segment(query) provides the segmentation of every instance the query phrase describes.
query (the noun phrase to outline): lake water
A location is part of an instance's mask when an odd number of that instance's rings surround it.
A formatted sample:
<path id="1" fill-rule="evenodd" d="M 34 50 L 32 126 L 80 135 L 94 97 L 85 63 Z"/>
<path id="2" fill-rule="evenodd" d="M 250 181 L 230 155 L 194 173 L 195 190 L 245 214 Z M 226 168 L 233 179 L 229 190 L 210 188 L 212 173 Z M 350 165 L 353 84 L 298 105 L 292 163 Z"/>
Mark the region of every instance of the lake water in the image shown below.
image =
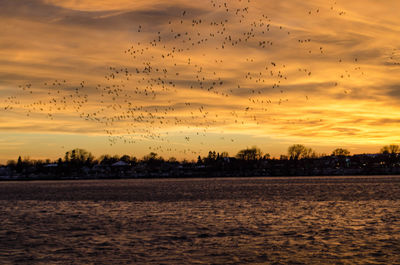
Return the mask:
<path id="1" fill-rule="evenodd" d="M 400 264 L 400 177 L 395 176 L 379 177 L 318 177 L 282 178 L 199 179 L 101 180 L 80 181 L 0 182 L 0 264 L 317 264 Z"/>

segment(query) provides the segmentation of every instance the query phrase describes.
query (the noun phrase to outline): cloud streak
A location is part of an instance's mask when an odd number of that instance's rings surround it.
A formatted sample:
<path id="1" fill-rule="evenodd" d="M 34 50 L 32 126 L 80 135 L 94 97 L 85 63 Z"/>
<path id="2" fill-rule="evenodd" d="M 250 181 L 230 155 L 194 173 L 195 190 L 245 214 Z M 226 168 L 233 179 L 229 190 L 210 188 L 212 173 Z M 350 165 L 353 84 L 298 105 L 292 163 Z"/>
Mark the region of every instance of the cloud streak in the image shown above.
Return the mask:
<path id="1" fill-rule="evenodd" d="M 164 141 L 160 153 L 168 149 L 168 142 L 175 137 L 182 139 L 180 146 L 198 146 L 214 133 L 234 135 L 250 135 L 254 137 L 270 136 L 285 149 L 288 142 L 329 143 L 332 147 L 344 143 L 370 143 L 371 148 L 396 140 L 397 126 L 400 60 L 398 42 L 400 19 L 394 10 L 400 6 L 397 1 L 378 2 L 374 1 L 330 1 L 254 1 L 250 2 L 232 1 L 225 6 L 223 1 L 212 1 L 198 4 L 185 1 L 133 1 L 119 0 L 111 5 L 109 1 L 38 1 L 6 1 L 0 2 L 0 20 L 3 26 L 0 30 L 0 93 L 4 99 L 0 104 L 2 119 L 0 130 L 7 132 L 49 132 L 53 133 L 102 134 L 118 141 L 143 138 Z M 238 149 L 247 144 L 230 135 L 230 146 Z M 146 139 L 146 145 L 137 142 L 143 154 L 152 147 L 151 141 Z M 198 140 L 185 141 L 185 134 L 202 135 Z M 224 148 L 227 144 L 225 138 L 219 145 Z"/>

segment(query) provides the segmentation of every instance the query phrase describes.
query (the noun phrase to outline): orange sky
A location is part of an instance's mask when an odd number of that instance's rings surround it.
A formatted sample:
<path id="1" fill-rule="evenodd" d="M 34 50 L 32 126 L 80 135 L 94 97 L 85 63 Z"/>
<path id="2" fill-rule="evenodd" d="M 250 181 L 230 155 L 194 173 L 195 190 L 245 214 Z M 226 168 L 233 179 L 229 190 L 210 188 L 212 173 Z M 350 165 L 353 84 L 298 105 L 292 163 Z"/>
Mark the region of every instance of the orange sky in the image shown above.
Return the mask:
<path id="1" fill-rule="evenodd" d="M 384 1 L 361 0 L 351 1 L 301 1 L 297 0 L 279 1 L 194 1 L 66 0 L 5 0 L 0 2 L 0 161 L 14 159 L 19 155 L 35 158 L 56 158 L 75 147 L 85 148 L 98 156 L 105 153 L 141 156 L 154 151 L 165 157 L 192 158 L 206 154 L 208 150 L 227 151 L 233 156 L 241 148 L 255 145 L 274 156 L 285 153 L 288 146 L 297 143 L 306 144 L 321 153 L 329 153 L 336 147 L 347 147 L 352 153 L 377 152 L 381 146 L 399 142 L 400 52 L 400 18 L 397 11 L 400 7 L 400 2 L 392 0 Z"/>

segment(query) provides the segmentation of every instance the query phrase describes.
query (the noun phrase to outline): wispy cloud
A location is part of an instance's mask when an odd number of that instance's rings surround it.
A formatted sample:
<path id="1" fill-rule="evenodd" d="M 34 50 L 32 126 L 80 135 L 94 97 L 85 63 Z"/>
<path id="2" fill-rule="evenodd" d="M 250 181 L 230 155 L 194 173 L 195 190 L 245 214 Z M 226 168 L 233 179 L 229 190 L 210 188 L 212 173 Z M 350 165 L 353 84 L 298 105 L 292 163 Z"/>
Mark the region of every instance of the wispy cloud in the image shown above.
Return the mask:
<path id="1" fill-rule="evenodd" d="M 172 1 L 100 1 L 48 0 L 16 1 L 6 0 L 0 3 L 0 94 L 4 100 L 0 102 L 1 116 L 0 130 L 5 132 L 70 133 L 118 137 L 146 138 L 146 133 L 155 141 L 165 141 L 160 153 L 166 150 L 171 137 L 181 137 L 183 146 L 197 146 L 194 140 L 186 141 L 185 134 L 197 133 L 203 137 L 197 141 L 204 142 L 213 133 L 238 135 L 228 143 L 238 149 L 246 144 L 239 135 L 270 136 L 285 149 L 288 142 L 335 143 L 371 143 L 371 147 L 397 140 L 396 136 L 400 131 L 397 127 L 400 61 L 399 48 L 400 18 L 396 12 L 400 5 L 398 1 L 299 1 L 233 1 L 229 2 L 215 1 L 197 3 L 180 0 Z M 148 139 L 140 148 L 144 153 L 152 142 Z M 221 146 L 228 144 L 225 139 L 220 141 Z"/>

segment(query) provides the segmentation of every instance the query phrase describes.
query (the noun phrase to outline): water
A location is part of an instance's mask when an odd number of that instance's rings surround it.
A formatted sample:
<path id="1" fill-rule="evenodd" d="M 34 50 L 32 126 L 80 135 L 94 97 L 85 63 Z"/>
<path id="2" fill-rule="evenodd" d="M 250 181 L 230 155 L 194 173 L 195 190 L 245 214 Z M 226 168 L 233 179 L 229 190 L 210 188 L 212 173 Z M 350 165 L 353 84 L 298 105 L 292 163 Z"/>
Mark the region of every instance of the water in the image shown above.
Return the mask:
<path id="1" fill-rule="evenodd" d="M 0 264 L 206 264 L 400 264 L 400 176 L 383 177 L 279 178 L 130 180 L 57 181 L 39 182 L 0 182 Z"/>

